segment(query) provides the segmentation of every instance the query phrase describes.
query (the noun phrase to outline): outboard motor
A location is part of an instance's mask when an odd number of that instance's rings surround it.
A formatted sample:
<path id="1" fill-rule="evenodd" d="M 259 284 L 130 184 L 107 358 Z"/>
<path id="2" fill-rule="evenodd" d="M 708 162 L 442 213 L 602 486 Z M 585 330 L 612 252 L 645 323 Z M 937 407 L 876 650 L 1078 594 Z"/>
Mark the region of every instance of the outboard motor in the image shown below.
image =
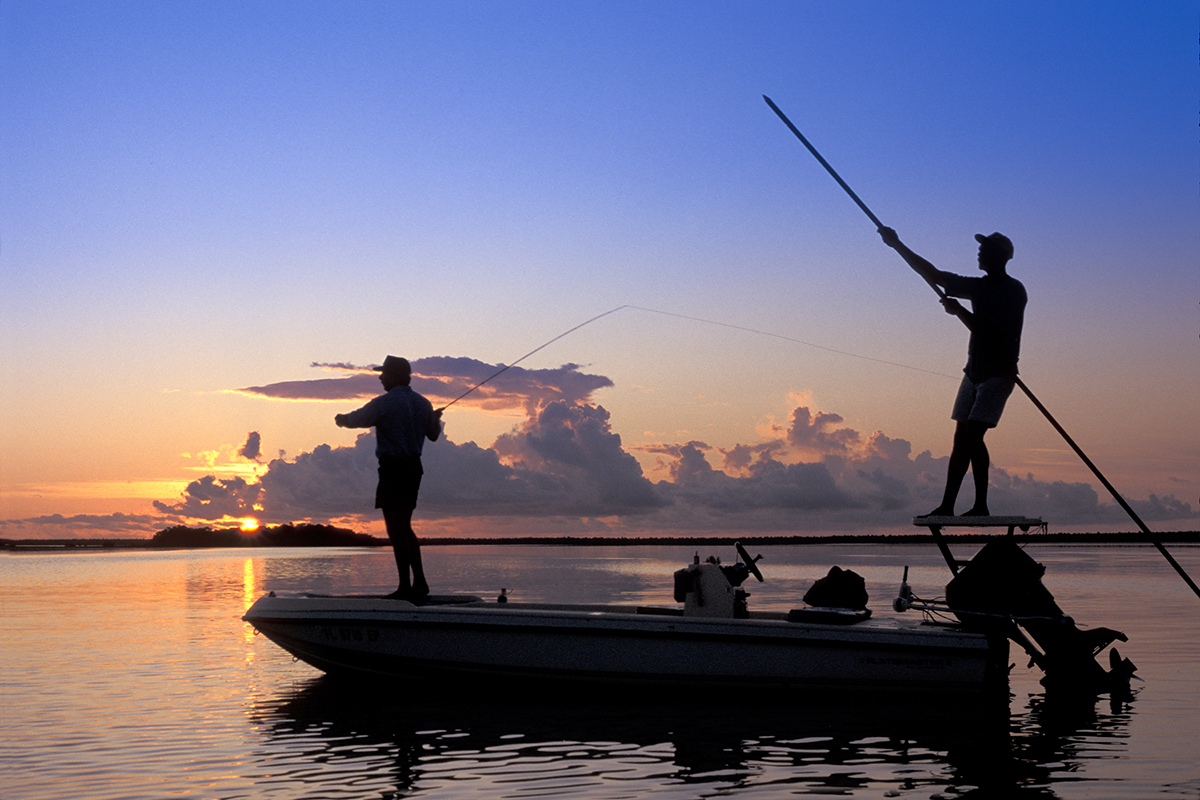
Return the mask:
<path id="1" fill-rule="evenodd" d="M 1118 691 L 1127 686 L 1135 667 L 1128 659 L 1122 659 L 1114 648 L 1110 653 L 1110 668 L 1107 672 L 1094 658 L 1098 653 L 1116 640 L 1128 641 L 1123 633 L 1102 627 L 1084 631 L 1077 628 L 1072 618 L 1064 613 L 1041 581 L 1045 568 L 1036 562 L 1009 537 L 988 542 L 956 575 L 946 587 L 946 601 L 965 626 L 992 634 L 1004 635 L 1021 645 L 1045 674 L 1043 684 L 1090 691 Z"/>

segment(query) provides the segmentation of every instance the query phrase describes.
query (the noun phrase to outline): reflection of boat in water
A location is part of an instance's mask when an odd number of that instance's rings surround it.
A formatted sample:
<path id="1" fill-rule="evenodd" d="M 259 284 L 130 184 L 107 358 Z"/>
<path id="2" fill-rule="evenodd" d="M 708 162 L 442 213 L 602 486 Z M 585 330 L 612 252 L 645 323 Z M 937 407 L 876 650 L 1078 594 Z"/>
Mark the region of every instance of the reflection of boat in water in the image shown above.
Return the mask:
<path id="1" fill-rule="evenodd" d="M 1042 732 L 1040 719 L 1010 716 L 1009 696 L 999 693 L 959 693 L 956 703 L 932 702 L 929 694 L 888 691 L 803 691 L 773 694 L 643 690 L 627 687 L 603 687 L 583 693 L 565 685 L 527 692 L 494 692 L 481 685 L 456 685 L 442 689 L 390 681 L 342 681 L 323 676 L 267 694 L 255 706 L 250 719 L 264 735 L 256 740 L 252 761 L 269 764 L 276 779 L 305 782 L 314 796 L 332 796 L 353 784 L 363 796 L 531 797 L 651 796 L 674 784 L 676 792 L 698 797 L 746 791 L 772 796 L 864 792 L 880 798 L 944 788 L 984 787 L 989 796 L 1047 799 L 1053 765 L 1078 765 L 1090 755 L 1078 752 L 1073 740 L 1108 727 L 1102 757 L 1111 758 L 1125 734 L 1122 718 L 1115 715 L 1079 720 L 1081 727 Z"/>
<path id="2" fill-rule="evenodd" d="M 696 561 L 675 574 L 675 598 L 682 607 L 660 607 L 537 603 L 523 604 L 465 596 L 432 597 L 420 604 L 387 598 L 301 595 L 260 597 L 243 619 L 297 658 L 328 673 L 357 673 L 471 680 L 553 680 L 672 685 L 836 685 L 975 690 L 1006 674 L 1009 630 L 992 624 L 998 605 L 980 606 L 977 595 L 996 578 L 992 568 L 964 569 L 955 579 L 971 613 L 938 623 L 929 613 L 925 619 L 872 619 L 864 601 L 838 605 L 829 601 L 788 612 L 751 611 L 742 584 L 750 575 L 763 580 L 755 561 L 738 545 L 740 561 L 731 566 Z M 907 596 L 907 605 L 928 610 L 933 606 Z"/>

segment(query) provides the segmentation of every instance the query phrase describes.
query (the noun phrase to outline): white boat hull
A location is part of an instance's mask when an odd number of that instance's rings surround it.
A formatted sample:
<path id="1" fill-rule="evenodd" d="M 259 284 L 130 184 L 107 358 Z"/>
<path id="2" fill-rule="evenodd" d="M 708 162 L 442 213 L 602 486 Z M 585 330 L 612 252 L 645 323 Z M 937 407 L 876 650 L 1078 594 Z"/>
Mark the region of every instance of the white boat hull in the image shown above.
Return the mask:
<path id="1" fill-rule="evenodd" d="M 997 659 L 984 635 L 907 620 L 867 620 L 850 626 L 788 621 L 784 615 L 757 614 L 748 619 L 693 618 L 674 614 L 671 609 L 507 604 L 484 601 L 416 606 L 403 601 L 360 597 L 268 596 L 259 599 L 244 616 L 257 630 L 297 658 L 323 671 L 433 677 L 555 680 L 684 685 L 877 685 L 945 689 L 982 687 Z"/>

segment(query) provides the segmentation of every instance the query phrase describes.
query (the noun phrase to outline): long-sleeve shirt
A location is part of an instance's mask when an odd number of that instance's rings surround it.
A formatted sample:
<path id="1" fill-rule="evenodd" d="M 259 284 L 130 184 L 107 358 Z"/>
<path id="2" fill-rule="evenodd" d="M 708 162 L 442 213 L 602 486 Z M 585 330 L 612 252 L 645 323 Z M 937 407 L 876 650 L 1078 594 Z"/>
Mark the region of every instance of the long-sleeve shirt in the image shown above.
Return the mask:
<path id="1" fill-rule="evenodd" d="M 412 390 L 411 386 L 396 386 L 386 393 L 375 398 L 362 407 L 346 415 L 346 427 L 357 428 L 376 427 L 376 457 L 420 457 L 425 439 L 435 440 L 440 433 L 440 422 L 434 415 L 432 405 L 426 398 Z"/>

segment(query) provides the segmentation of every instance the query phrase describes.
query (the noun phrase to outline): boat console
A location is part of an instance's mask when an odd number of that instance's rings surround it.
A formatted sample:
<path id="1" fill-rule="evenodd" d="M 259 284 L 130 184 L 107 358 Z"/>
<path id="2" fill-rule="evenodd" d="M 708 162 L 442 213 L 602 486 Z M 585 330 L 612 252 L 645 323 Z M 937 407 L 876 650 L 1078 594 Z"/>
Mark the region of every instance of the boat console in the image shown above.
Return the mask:
<path id="1" fill-rule="evenodd" d="M 750 594 L 740 585 L 752 574 L 762 583 L 763 577 L 756 564 L 762 555 L 752 558 L 738 542 L 735 547 L 741 560 L 731 566 L 722 566 L 718 558 L 710 556 L 704 563 L 696 553 L 693 564 L 675 572 L 674 599 L 684 604 L 684 616 L 735 619 L 748 619 L 747 598 Z"/>
<path id="2" fill-rule="evenodd" d="M 721 566 L 716 558 L 710 558 L 702 563 L 697 555 L 693 564 L 675 572 L 674 599 L 684 604 L 684 616 L 735 619 L 748 619 L 747 593 L 741 584 L 748 575 L 746 571 L 728 567 Z"/>
<path id="3" fill-rule="evenodd" d="M 674 599 L 684 604 L 683 616 L 725 619 L 749 619 L 747 598 L 751 595 L 741 586 L 751 574 L 761 583 L 763 577 L 756 563 L 762 555 L 751 558 L 739 542 L 735 546 L 741 560 L 730 566 L 721 565 L 720 560 L 711 556 L 702 563 L 697 553 L 692 564 L 675 572 Z M 819 579 L 804 597 L 805 607 L 789 611 L 784 618 L 789 621 L 844 625 L 857 623 L 871 617 L 871 611 L 866 608 L 867 596 L 862 578 L 851 571 L 834 566 L 826 577 Z"/>

